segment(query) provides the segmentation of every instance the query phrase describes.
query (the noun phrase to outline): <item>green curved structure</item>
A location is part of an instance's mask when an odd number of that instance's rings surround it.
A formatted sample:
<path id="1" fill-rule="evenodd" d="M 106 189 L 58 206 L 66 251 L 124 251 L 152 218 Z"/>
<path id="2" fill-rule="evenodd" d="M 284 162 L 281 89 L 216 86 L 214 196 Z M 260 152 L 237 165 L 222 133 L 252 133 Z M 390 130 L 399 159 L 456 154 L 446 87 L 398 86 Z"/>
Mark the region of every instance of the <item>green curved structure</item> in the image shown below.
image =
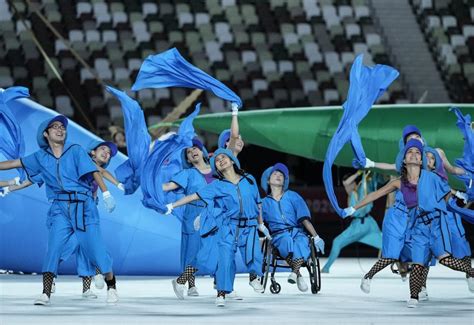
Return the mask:
<path id="1" fill-rule="evenodd" d="M 398 141 L 403 127 L 408 124 L 414 124 L 418 126 L 430 146 L 443 148 L 451 162 L 462 155 L 463 141 L 460 131 L 456 126 L 456 116 L 449 111 L 449 107 L 456 106 L 460 108 L 464 114 L 474 115 L 474 104 L 407 104 L 405 105 L 375 105 L 359 126 L 359 131 L 367 156 L 374 161 L 393 163 L 398 151 Z M 240 132 L 246 142 L 279 151 L 320 161 L 324 160 L 328 144 L 338 125 L 342 114 L 342 107 L 337 106 L 293 108 L 246 111 L 239 112 L 239 120 Z M 230 128 L 231 113 L 221 113 L 199 116 L 195 119 L 194 126 L 198 129 L 219 134 L 223 129 Z M 348 144 L 340 153 L 335 163 L 341 166 L 351 166 L 353 155 Z"/>

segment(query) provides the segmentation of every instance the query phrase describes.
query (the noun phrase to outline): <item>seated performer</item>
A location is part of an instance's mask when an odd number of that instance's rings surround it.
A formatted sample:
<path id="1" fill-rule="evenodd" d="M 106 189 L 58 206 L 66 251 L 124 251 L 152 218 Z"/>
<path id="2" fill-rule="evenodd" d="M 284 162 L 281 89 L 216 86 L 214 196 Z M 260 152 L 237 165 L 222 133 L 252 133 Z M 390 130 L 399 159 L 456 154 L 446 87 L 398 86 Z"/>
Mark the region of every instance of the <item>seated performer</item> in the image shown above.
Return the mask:
<path id="1" fill-rule="evenodd" d="M 311 214 L 303 198 L 297 193 L 288 189 L 289 183 L 289 172 L 287 167 L 283 163 L 278 163 L 266 169 L 261 178 L 261 185 L 267 194 L 262 203 L 262 212 L 263 220 L 268 224 L 272 238 L 272 245 L 276 248 L 281 256 L 285 258 L 292 271 L 288 278 L 288 282 L 293 284 L 296 283 L 299 290 L 303 292 L 307 291 L 308 287 L 300 273 L 300 269 L 304 262 L 307 261 L 310 255 L 310 244 L 314 244 L 319 253 L 324 254 L 324 241 L 317 234 L 311 222 Z M 312 243 L 308 239 L 307 233 L 311 235 Z"/>

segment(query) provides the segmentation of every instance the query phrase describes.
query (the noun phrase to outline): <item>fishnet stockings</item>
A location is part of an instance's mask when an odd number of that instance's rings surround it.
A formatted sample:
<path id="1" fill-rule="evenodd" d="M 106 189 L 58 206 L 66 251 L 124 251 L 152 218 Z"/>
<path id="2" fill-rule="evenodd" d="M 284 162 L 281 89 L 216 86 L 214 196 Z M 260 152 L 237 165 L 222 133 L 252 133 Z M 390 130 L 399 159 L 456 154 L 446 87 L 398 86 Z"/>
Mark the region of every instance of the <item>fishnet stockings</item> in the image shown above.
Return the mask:
<path id="1" fill-rule="evenodd" d="M 54 274 L 50 272 L 47 272 L 43 273 L 43 293 L 47 295 L 49 298 L 51 295 L 51 290 L 54 279 Z"/>
<path id="2" fill-rule="evenodd" d="M 188 280 L 189 282 L 189 287 L 193 287 L 194 285 L 194 273 L 197 272 L 197 269 L 189 265 L 187 265 L 183 273 L 178 277 L 177 282 L 178 283 L 184 285 Z M 191 284 L 192 282 L 192 286 Z"/>
<path id="3" fill-rule="evenodd" d="M 382 270 L 389 265 L 396 261 L 396 259 L 382 258 L 380 258 L 373 266 L 369 271 L 364 277 L 366 279 L 372 279 L 378 272 Z"/>
<path id="4" fill-rule="evenodd" d="M 91 285 L 92 279 L 92 277 L 86 276 L 87 277 L 82 277 L 83 287 L 83 293 L 84 293 L 89 290 Z"/>
<path id="5" fill-rule="evenodd" d="M 414 299 L 418 300 L 418 295 L 421 290 L 421 288 L 423 285 L 423 276 L 425 271 L 425 267 L 422 266 L 417 264 L 414 264 L 412 270 L 410 274 L 409 282 L 410 290 L 410 295 L 412 299 Z"/>
<path id="6" fill-rule="evenodd" d="M 467 264 L 465 260 L 458 259 L 451 256 L 447 256 L 449 257 L 442 258 L 439 262 L 443 265 L 454 270 L 463 272 L 470 277 L 474 277 L 474 269 L 470 267 L 469 263 L 468 262 Z"/>

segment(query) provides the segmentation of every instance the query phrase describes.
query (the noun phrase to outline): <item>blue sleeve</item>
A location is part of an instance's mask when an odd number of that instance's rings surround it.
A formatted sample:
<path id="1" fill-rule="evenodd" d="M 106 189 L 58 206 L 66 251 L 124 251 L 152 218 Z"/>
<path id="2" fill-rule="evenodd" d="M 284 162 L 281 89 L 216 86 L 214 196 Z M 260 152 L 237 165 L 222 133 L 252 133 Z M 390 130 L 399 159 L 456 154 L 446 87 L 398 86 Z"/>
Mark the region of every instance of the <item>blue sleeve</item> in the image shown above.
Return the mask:
<path id="1" fill-rule="evenodd" d="M 302 222 L 305 219 L 309 219 L 311 218 L 311 214 L 307 205 L 305 201 L 298 193 L 294 192 L 293 191 L 292 199 L 292 203 L 295 211 L 296 217 L 298 223 Z"/>
<path id="2" fill-rule="evenodd" d="M 201 189 L 196 193 L 207 205 L 211 204 L 215 198 L 219 196 L 219 188 L 217 184 L 221 182 L 218 181 L 214 181 Z"/>
<path id="3" fill-rule="evenodd" d="M 247 174 L 246 176 L 253 181 L 253 185 L 252 186 L 255 193 L 255 200 L 257 204 L 261 204 L 262 202 L 260 195 L 259 189 L 257 183 L 255 179 L 251 174 Z"/>
<path id="4" fill-rule="evenodd" d="M 41 165 L 38 158 L 39 151 L 36 152 L 20 159 L 22 165 L 24 170 L 26 171 L 28 178 L 31 182 L 36 183 L 33 179 L 35 175 L 37 175 L 41 173 Z"/>
<path id="5" fill-rule="evenodd" d="M 98 170 L 96 165 L 92 159 L 82 147 L 78 145 L 76 145 L 74 149 L 74 158 L 76 162 L 76 166 L 78 177 L 79 178 L 83 177 L 85 175 L 90 173 L 97 172 Z"/>
<path id="6" fill-rule="evenodd" d="M 188 181 L 190 174 L 187 172 L 189 171 L 185 169 L 181 171 L 173 176 L 170 181 L 173 182 L 179 186 L 184 189 L 186 189 L 188 185 Z"/>
<path id="7" fill-rule="evenodd" d="M 43 179 L 40 174 L 35 174 L 37 175 L 29 175 L 29 177 L 28 179 L 33 183 L 37 184 L 38 187 L 41 187 L 44 183 Z"/>

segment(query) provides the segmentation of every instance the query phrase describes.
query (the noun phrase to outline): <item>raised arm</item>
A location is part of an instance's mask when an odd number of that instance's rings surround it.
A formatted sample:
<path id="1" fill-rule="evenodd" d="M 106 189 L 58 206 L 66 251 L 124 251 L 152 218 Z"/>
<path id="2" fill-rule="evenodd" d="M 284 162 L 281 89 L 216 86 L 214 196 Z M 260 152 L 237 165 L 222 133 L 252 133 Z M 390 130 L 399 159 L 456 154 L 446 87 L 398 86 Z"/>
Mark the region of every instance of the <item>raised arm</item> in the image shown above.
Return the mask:
<path id="1" fill-rule="evenodd" d="M 442 149 L 438 148 L 436 148 L 436 149 L 439 154 L 441 159 L 442 159 L 443 165 L 447 172 L 453 175 L 462 175 L 466 173 L 466 171 L 462 168 L 455 166 L 451 165 L 451 164 L 447 158 L 446 155 Z"/>
<path id="2" fill-rule="evenodd" d="M 0 170 L 8 170 L 17 168 L 21 168 L 23 167 L 19 158 L 15 160 L 11 160 L 0 162 Z"/>
<path id="3" fill-rule="evenodd" d="M 401 182 L 398 178 L 397 180 L 392 181 L 387 184 L 378 190 L 370 193 L 363 199 L 357 204 L 354 207 L 355 210 L 359 209 L 372 202 L 400 188 Z"/>
<path id="4" fill-rule="evenodd" d="M 363 173 L 360 169 L 359 171 L 358 171 L 343 181 L 343 185 L 345 189 L 347 194 L 350 195 L 353 190 L 354 189 L 350 187 L 351 184 L 355 182 L 356 178 Z"/>
<path id="5" fill-rule="evenodd" d="M 238 108 L 236 104 L 232 103 L 232 117 L 230 131 L 230 136 L 228 148 L 229 149 L 235 154 L 237 153 L 238 154 L 235 149 L 236 145 L 236 141 L 239 139 L 240 135 L 239 125 L 238 118 Z"/>

